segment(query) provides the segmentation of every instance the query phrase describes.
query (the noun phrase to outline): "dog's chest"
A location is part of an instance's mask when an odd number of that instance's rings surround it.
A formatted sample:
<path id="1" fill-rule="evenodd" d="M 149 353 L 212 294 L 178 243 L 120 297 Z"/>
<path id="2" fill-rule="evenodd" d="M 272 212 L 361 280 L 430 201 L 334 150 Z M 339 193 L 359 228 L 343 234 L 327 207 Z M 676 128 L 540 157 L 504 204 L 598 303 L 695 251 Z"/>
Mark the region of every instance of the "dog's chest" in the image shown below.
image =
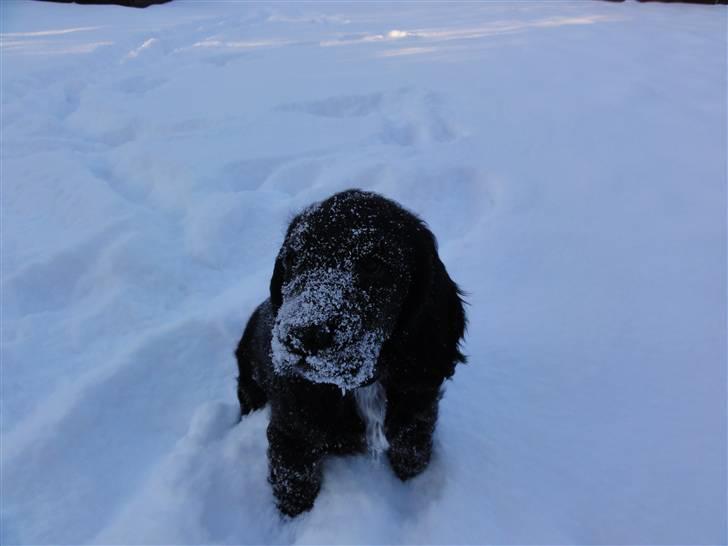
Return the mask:
<path id="1" fill-rule="evenodd" d="M 377 456 L 386 451 L 389 446 L 384 430 L 384 425 L 386 414 L 387 404 L 386 393 L 383 387 L 378 381 L 371 385 L 358 388 L 354 392 L 358 413 L 365 423 L 366 429 L 366 439 L 369 452 L 373 455 Z"/>

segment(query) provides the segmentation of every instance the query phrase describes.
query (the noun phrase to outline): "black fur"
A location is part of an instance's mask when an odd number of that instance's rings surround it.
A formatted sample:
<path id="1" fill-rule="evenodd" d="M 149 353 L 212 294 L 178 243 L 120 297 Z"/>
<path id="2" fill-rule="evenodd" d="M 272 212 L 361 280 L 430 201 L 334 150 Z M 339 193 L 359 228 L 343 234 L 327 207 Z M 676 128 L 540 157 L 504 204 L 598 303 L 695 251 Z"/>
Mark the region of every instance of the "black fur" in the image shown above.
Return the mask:
<path id="1" fill-rule="evenodd" d="M 238 392 L 242 415 L 271 403 L 271 420 L 268 428 L 270 481 L 281 512 L 293 516 L 311 508 L 321 486 L 321 461 L 325 455 L 361 452 L 365 447 L 365 425 L 357 412 L 353 390 L 379 380 L 386 394 L 387 406 L 384 430 L 389 444 L 387 455 L 393 471 L 402 481 L 417 475 L 429 464 L 442 382 L 453 375 L 456 364 L 465 360 L 458 347 L 466 326 L 461 293 L 440 261 L 434 236 L 420 219 L 390 200 L 369 192 L 346 190 L 310 207 L 292 220 L 275 264 L 270 286 L 270 297 L 253 312 L 235 353 L 239 367 Z"/>

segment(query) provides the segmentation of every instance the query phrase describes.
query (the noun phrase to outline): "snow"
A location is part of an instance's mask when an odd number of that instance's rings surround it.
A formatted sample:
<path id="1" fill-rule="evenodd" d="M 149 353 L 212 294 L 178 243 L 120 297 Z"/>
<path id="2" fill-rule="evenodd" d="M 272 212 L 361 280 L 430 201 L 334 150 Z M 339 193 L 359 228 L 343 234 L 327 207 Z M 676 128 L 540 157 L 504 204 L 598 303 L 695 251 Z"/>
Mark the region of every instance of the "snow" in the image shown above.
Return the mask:
<path id="1" fill-rule="evenodd" d="M 0 540 L 3 544 L 316 543 L 709 544 L 726 543 L 726 7 L 595 2 L 370 3 L 235 3 L 178 1 L 144 10 L 35 2 L 0 2 L 2 81 L 2 370 Z M 233 350 L 249 314 L 266 295 L 273 262 L 292 213 L 350 186 L 380 192 L 423 216 L 437 236 L 448 272 L 469 294 L 468 364 L 459 367 L 441 403 L 433 460 L 427 471 L 407 484 L 396 480 L 383 457 L 332 458 L 325 463 L 325 480 L 313 511 L 292 520 L 278 516 L 266 477 L 266 409 L 238 421 Z"/>

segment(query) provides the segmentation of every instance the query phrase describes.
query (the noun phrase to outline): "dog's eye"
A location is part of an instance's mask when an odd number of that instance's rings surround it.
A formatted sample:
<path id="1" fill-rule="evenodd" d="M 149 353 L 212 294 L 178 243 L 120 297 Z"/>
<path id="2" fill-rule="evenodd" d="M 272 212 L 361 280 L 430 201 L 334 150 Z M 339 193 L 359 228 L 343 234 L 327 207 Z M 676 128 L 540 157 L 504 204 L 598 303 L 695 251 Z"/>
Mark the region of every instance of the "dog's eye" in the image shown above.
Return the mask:
<path id="1" fill-rule="evenodd" d="M 386 275 L 386 268 L 384 263 L 377 258 L 369 257 L 360 261 L 358 265 L 358 271 L 360 275 L 367 279 L 378 280 L 384 278 Z"/>

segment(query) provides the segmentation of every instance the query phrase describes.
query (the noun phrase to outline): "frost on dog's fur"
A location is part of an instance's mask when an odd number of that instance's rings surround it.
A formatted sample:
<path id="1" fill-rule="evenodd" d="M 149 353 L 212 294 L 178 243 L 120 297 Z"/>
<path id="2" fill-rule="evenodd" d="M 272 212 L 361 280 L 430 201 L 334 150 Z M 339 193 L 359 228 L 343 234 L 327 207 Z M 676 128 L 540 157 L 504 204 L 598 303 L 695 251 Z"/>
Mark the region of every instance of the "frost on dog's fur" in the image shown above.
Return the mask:
<path id="1" fill-rule="evenodd" d="M 351 272 L 337 270 L 315 271 L 299 276 L 282 288 L 283 302 L 276 317 L 271 344 L 271 355 L 275 372 L 284 375 L 296 373 L 315 383 L 327 383 L 336 385 L 343 390 L 351 390 L 372 379 L 385 334 L 379 329 L 365 330 L 361 315 L 353 308 L 351 295 L 353 283 Z M 292 352 L 288 347 L 303 351 L 302 341 L 291 333 L 295 328 L 313 326 L 329 330 L 331 321 L 336 321 L 331 346 L 314 355 L 301 356 Z M 305 366 L 300 366 L 301 360 L 305 360 Z"/>

